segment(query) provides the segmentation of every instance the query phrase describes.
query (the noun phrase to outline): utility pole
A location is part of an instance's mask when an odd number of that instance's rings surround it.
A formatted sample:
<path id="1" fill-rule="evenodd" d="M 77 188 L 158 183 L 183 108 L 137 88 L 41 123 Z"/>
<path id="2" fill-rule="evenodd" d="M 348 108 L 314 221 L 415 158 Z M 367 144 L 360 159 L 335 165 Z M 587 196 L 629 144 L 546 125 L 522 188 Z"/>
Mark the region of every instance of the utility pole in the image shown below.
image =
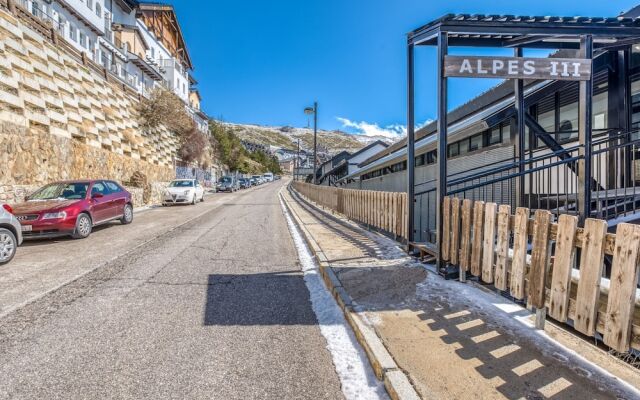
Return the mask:
<path id="1" fill-rule="evenodd" d="M 294 167 L 294 180 L 297 180 L 297 175 L 299 174 L 300 164 L 300 140 L 298 137 L 297 142 L 297 150 L 295 162 Z"/>

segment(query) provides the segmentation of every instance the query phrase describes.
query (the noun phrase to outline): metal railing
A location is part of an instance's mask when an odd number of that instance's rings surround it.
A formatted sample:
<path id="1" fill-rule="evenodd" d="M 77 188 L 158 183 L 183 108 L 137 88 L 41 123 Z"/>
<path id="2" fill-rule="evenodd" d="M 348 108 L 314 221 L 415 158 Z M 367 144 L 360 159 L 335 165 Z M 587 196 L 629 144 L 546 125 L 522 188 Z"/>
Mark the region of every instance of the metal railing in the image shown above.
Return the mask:
<path id="1" fill-rule="evenodd" d="M 447 195 L 454 195 L 459 198 L 525 207 L 529 209 L 546 209 L 557 217 L 561 214 L 581 215 L 581 206 L 579 186 L 579 169 L 583 158 L 581 145 L 566 143 L 564 148 L 554 151 L 547 148 L 539 148 L 530 152 L 522 162 L 513 157 L 466 171 L 447 175 Z M 640 131 L 623 132 L 616 130 L 598 132 L 593 138 L 591 156 L 591 191 L 587 197 L 590 213 L 586 217 L 606 219 L 613 225 L 619 221 L 633 219 L 640 208 Z M 436 178 L 417 185 L 415 196 L 417 233 L 420 240 L 435 243 L 436 239 Z"/>

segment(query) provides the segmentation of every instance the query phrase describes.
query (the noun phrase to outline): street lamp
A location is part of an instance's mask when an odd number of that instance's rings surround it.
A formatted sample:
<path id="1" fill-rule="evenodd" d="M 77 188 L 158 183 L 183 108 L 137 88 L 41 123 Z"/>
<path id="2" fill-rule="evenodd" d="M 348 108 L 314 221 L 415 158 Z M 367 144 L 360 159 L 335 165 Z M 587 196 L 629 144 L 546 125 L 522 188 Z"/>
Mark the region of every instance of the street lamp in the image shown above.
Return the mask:
<path id="1" fill-rule="evenodd" d="M 313 152 L 313 184 L 317 184 L 316 174 L 317 162 L 317 102 L 314 102 L 314 107 L 306 107 L 303 112 L 308 115 L 313 114 L 314 118 L 314 129 Z"/>

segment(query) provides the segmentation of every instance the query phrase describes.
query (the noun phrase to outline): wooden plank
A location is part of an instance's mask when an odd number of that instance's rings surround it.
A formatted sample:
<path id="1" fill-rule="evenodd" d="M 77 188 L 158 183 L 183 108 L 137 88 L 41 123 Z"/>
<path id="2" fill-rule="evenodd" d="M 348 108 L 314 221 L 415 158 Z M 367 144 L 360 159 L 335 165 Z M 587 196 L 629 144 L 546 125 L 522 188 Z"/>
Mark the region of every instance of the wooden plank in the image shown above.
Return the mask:
<path id="1" fill-rule="evenodd" d="M 575 248 L 574 243 L 576 232 L 578 217 L 564 214 L 559 217 L 557 234 L 556 239 L 556 245 L 551 284 L 549 308 L 549 314 L 555 319 L 561 322 L 566 322 L 568 317 L 571 283 L 571 277 L 572 271 L 575 261 Z"/>
<path id="2" fill-rule="evenodd" d="M 483 243 L 482 237 L 483 233 L 484 213 L 484 201 L 477 201 L 474 203 L 473 224 L 473 236 L 471 248 L 471 260 L 470 265 L 472 274 L 479 277 L 481 273 L 482 249 Z"/>
<path id="3" fill-rule="evenodd" d="M 484 213 L 483 251 L 482 256 L 482 280 L 487 283 L 493 283 L 494 279 L 494 263 L 495 251 L 496 221 L 497 203 L 486 203 Z"/>
<path id="4" fill-rule="evenodd" d="M 593 219 L 586 219 L 584 229 L 583 243 L 580 260 L 580 278 L 578 282 L 578 288 L 576 300 L 576 317 L 574 320 L 574 327 L 580 332 L 589 336 L 594 336 L 598 307 L 598 303 L 600 292 L 600 284 L 604 262 L 604 239 L 607 229 L 607 225 L 606 221 Z"/>
<path id="5" fill-rule="evenodd" d="M 604 343 L 617 351 L 624 352 L 629 350 L 631 337 L 636 288 L 638 276 L 638 259 L 640 244 L 640 225 L 622 223 L 617 226 L 616 234 L 615 251 L 613 258 L 610 286 L 607 306 L 604 337 Z"/>
<path id="6" fill-rule="evenodd" d="M 441 243 L 442 261 L 449 261 L 450 257 L 450 237 L 451 233 L 450 228 L 450 202 L 451 200 L 449 196 L 445 196 L 443 200 L 442 209 L 442 239 Z"/>
<path id="7" fill-rule="evenodd" d="M 472 212 L 473 202 L 469 199 L 464 199 L 462 203 L 462 213 L 461 232 L 460 255 L 460 271 L 468 271 L 470 267 L 471 234 L 472 222 Z"/>
<path id="8" fill-rule="evenodd" d="M 455 265 L 459 265 L 459 258 L 460 228 L 460 199 L 454 196 L 451 201 L 451 233 L 450 252 L 450 256 L 451 264 Z"/>
<path id="9" fill-rule="evenodd" d="M 516 211 L 513 228 L 514 236 L 514 245 L 513 252 L 510 288 L 511 295 L 517 299 L 522 300 L 525 295 L 525 285 L 526 263 L 528 235 L 529 209 L 520 207 Z"/>
<path id="10" fill-rule="evenodd" d="M 529 291 L 528 296 L 533 307 L 540 309 L 545 307 L 545 287 L 546 279 L 549 263 L 549 229 L 551 221 L 551 213 L 547 210 L 536 210 L 534 218 L 534 232 L 532 238 L 532 243 L 531 260 L 529 276 Z"/>
<path id="11" fill-rule="evenodd" d="M 499 290 L 507 290 L 508 288 L 507 282 L 510 260 L 509 256 L 510 220 L 510 215 L 511 207 L 508 205 L 500 205 L 498 210 L 497 227 L 496 261 L 495 278 L 494 286 Z"/>

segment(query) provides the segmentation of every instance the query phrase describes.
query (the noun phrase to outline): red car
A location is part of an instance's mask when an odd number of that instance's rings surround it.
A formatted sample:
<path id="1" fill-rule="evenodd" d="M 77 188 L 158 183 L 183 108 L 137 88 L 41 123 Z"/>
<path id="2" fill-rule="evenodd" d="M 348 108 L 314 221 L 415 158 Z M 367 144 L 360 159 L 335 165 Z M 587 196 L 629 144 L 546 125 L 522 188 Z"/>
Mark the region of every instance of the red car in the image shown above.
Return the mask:
<path id="1" fill-rule="evenodd" d="M 131 194 L 115 182 L 108 180 L 80 180 L 58 182 L 47 185 L 28 196 L 25 202 L 13 206 L 13 213 L 21 224 L 22 231 L 25 238 L 47 238 L 61 236 L 71 236 L 78 239 L 85 238 L 89 236 L 94 226 L 118 219 L 124 224 L 130 224 L 133 219 L 133 210 Z"/>

